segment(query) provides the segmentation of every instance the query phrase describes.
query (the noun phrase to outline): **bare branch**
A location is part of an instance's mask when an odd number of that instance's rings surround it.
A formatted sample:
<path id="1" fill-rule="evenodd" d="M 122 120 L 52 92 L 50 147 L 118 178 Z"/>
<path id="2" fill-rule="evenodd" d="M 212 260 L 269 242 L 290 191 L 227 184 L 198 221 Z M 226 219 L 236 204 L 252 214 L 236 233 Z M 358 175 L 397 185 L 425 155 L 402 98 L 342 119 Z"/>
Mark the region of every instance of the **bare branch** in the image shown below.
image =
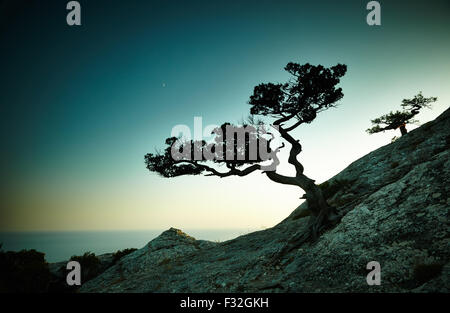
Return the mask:
<path id="1" fill-rule="evenodd" d="M 274 125 L 278 126 L 287 121 L 296 116 L 297 113 L 291 113 L 293 114 L 283 116 L 283 117 L 275 121 L 273 124 Z"/>

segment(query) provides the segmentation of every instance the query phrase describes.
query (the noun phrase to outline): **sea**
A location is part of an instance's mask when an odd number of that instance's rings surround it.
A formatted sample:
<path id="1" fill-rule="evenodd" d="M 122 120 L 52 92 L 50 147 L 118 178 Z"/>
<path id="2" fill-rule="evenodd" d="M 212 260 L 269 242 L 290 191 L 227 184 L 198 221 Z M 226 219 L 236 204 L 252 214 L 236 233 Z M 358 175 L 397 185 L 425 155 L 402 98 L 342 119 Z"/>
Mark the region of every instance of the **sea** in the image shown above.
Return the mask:
<path id="1" fill-rule="evenodd" d="M 164 230 L 122 230 L 118 231 L 73 231 L 5 232 L 0 232 L 0 243 L 3 251 L 16 251 L 34 249 L 45 254 L 46 261 L 50 263 L 58 262 L 68 260 L 71 256 L 84 254 L 86 252 L 91 252 L 97 255 L 114 252 L 128 248 L 142 248 L 151 240 L 160 235 Z M 182 230 L 187 234 L 197 239 L 219 242 L 230 240 L 242 235 L 255 231 L 257 229 L 232 229 L 210 230 L 192 229 L 194 230 Z"/>

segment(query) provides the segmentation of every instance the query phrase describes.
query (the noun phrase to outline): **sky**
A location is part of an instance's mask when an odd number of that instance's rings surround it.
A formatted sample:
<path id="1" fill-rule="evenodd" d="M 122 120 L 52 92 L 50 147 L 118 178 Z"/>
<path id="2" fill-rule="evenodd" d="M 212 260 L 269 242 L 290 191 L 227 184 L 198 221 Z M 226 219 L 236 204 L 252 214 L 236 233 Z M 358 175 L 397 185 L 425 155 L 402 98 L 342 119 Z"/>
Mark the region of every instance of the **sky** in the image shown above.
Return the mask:
<path id="1" fill-rule="evenodd" d="M 67 1 L 0 1 L 0 55 L 1 183 L 0 231 L 63 230 L 117 230 L 182 228 L 189 229 L 265 228 L 273 226 L 289 215 L 301 202 L 302 191 L 296 187 L 277 184 L 257 172 L 243 178 L 226 178 L 190 176 L 167 179 L 145 170 L 144 155 L 163 147 L 174 125 L 183 124 L 193 127 L 194 117 L 202 117 L 203 125 L 238 122 L 249 114 L 248 100 L 254 86 L 264 82 L 284 82 L 288 77 L 283 68 L 289 62 L 320 64 L 329 67 L 341 62 L 349 67 L 341 81 L 344 97 L 337 108 L 322 112 L 312 124 L 302 126 L 293 133 L 302 142 L 303 150 L 299 158 L 308 176 L 320 183 L 332 177 L 358 158 L 390 142 L 397 132 L 368 135 L 365 131 L 374 117 L 400 108 L 401 99 L 412 97 L 420 91 L 426 96 L 439 97 L 433 108 L 416 116 L 422 124 L 435 118 L 450 106 L 450 63 L 450 1 L 381 1 L 381 26 L 369 26 L 366 22 L 366 1 L 267 1 L 263 0 L 207 1 L 81 1 L 81 26 L 67 26 Z M 293 174 L 293 168 L 282 164 L 277 170 L 283 174 Z M 286 163 L 286 148 L 281 159 Z"/>

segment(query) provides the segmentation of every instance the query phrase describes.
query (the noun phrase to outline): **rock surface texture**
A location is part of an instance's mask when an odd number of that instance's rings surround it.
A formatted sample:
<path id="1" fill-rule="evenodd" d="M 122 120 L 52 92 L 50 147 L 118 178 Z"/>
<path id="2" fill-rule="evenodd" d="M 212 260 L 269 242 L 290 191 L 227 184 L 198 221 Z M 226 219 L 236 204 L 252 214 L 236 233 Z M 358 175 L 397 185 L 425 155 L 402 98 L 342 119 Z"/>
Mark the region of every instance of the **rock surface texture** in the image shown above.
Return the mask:
<path id="1" fill-rule="evenodd" d="M 286 219 L 272 228 L 252 233 L 221 243 L 197 240 L 179 230 L 171 228 L 142 248 L 122 258 L 100 275 L 82 285 L 80 292 L 449 292 L 450 282 L 449 207 L 450 203 L 450 108 L 436 119 L 410 132 L 396 141 L 380 148 L 359 159 L 321 186 L 330 204 L 335 206 L 343 217 L 338 225 L 324 232 L 315 243 L 307 242 L 284 254 L 278 254 L 289 240 L 299 233 L 305 231 L 308 219 L 306 202 L 301 205 Z M 378 261 L 381 266 L 381 286 L 369 286 L 365 280 L 369 271 L 365 268 L 369 261 Z"/>

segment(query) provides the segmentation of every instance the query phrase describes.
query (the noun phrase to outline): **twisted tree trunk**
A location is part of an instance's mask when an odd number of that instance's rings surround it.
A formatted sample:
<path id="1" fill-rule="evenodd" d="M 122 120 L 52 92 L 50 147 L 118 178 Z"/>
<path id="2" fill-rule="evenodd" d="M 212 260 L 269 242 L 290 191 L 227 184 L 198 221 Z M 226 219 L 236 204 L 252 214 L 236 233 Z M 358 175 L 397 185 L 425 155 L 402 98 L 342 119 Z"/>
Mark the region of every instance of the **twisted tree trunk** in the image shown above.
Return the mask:
<path id="1" fill-rule="evenodd" d="M 289 177 L 278 174 L 274 172 L 266 172 L 266 175 L 272 180 L 279 183 L 293 185 L 297 186 L 304 190 L 305 192 L 304 198 L 307 200 L 308 208 L 311 212 L 311 216 L 309 221 L 310 229 L 310 236 L 313 241 L 317 239 L 321 230 L 329 226 L 333 225 L 339 221 L 339 216 L 333 207 L 328 204 L 319 186 L 316 185 L 313 180 L 302 173 L 294 177 Z"/>
<path id="2" fill-rule="evenodd" d="M 305 242 L 310 241 L 315 242 L 320 235 L 321 231 L 338 223 L 341 217 L 336 211 L 334 207 L 330 206 L 327 202 L 319 186 L 316 185 L 313 180 L 302 174 L 295 177 L 288 177 L 280 175 L 274 172 L 266 172 L 266 175 L 272 180 L 276 182 L 298 186 L 305 191 L 305 196 L 308 206 L 308 208 L 311 213 L 308 223 L 308 231 L 300 231 L 292 236 L 282 249 L 273 255 L 269 263 L 273 265 L 279 261 L 283 255 L 285 255 Z"/>

